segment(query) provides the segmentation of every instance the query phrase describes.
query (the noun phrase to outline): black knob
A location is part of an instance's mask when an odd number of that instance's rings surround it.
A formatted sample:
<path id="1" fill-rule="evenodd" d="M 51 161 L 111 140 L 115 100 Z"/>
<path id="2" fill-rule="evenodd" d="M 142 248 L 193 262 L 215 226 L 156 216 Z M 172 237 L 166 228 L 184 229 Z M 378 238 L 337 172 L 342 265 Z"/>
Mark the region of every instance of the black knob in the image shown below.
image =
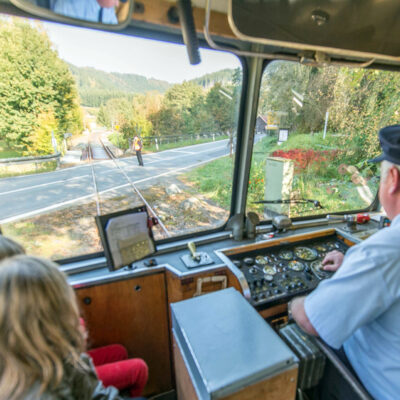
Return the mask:
<path id="1" fill-rule="evenodd" d="M 261 293 L 260 295 L 260 299 L 265 299 L 266 297 L 264 293 Z"/>
<path id="2" fill-rule="evenodd" d="M 278 289 L 276 289 L 272 292 L 277 295 L 281 293 L 282 292 Z"/>
<path id="3" fill-rule="evenodd" d="M 86 305 L 90 305 L 92 301 L 91 297 L 85 297 L 83 300 L 84 304 Z"/>
<path id="4" fill-rule="evenodd" d="M 289 285 L 285 285 L 285 288 L 288 292 L 290 290 L 290 286 Z"/>
<path id="5" fill-rule="evenodd" d="M 258 297 L 259 296 L 256 295 L 252 296 L 253 301 L 256 301 L 254 302 L 258 301 Z"/>
<path id="6" fill-rule="evenodd" d="M 289 278 L 288 274 L 284 273 L 283 275 L 282 273 L 282 278 L 286 279 Z"/>

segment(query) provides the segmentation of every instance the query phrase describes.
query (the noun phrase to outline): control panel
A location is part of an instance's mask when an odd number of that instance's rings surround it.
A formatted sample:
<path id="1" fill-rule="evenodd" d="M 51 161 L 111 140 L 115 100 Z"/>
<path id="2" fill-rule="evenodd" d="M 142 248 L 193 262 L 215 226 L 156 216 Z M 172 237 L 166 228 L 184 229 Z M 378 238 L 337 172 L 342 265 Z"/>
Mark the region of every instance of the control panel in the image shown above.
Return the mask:
<path id="1" fill-rule="evenodd" d="M 251 292 L 251 303 L 256 306 L 268 303 L 286 301 L 291 297 L 307 293 L 316 287 L 320 281 L 331 277 L 333 273 L 323 269 L 322 260 L 329 251 L 338 250 L 345 253 L 349 247 L 335 235 L 330 237 L 284 244 L 267 248 L 241 252 L 227 257 L 239 269 L 243 272 Z"/>

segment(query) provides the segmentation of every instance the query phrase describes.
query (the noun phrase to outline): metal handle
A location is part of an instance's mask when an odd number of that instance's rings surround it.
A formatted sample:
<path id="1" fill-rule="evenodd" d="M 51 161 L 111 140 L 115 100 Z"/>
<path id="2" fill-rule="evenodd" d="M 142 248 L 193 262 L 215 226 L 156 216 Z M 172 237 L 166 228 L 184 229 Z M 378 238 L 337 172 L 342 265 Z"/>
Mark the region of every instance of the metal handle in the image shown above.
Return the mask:
<path id="1" fill-rule="evenodd" d="M 221 289 L 225 289 L 227 286 L 227 276 L 213 276 L 211 277 L 198 278 L 197 280 L 196 289 L 196 291 L 193 295 L 193 297 L 199 296 L 205 293 L 202 292 L 202 287 L 203 283 L 216 282 L 221 282 Z"/>

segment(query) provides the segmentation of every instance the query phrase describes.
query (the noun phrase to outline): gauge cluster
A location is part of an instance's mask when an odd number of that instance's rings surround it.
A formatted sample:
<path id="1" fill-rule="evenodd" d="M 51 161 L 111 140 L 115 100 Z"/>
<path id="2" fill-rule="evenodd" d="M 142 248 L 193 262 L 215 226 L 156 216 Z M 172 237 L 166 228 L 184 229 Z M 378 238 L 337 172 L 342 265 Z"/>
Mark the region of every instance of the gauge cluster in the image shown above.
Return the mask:
<path id="1" fill-rule="evenodd" d="M 302 294 L 307 293 L 316 287 L 320 281 L 331 277 L 333 273 L 323 269 L 322 260 L 329 251 L 338 250 L 345 253 L 349 246 L 335 236 L 328 238 L 283 245 L 245 252 L 229 256 L 230 261 L 243 272 L 250 288 L 252 305 L 258 305 L 274 302 L 279 302 L 284 299 Z"/>

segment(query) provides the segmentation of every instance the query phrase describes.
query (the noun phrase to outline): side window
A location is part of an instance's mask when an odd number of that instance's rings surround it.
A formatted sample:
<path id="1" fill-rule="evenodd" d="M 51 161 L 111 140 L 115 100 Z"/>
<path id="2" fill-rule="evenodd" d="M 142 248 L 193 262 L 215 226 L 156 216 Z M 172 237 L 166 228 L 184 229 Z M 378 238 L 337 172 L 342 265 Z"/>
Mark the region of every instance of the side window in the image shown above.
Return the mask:
<path id="1" fill-rule="evenodd" d="M 103 251 L 94 221 L 94 216 L 127 209 L 145 203 L 161 223 L 154 232 L 156 240 L 214 229 L 223 225 L 229 216 L 233 159 L 233 144 L 236 133 L 236 118 L 241 90 L 242 72 L 239 60 L 232 55 L 201 49 L 203 63 L 196 68 L 189 65 L 184 46 L 53 24 L 7 17 L 0 20 L 0 178 L 0 225 L 3 233 L 22 243 L 30 253 L 58 259 L 73 257 Z"/>
<path id="2" fill-rule="evenodd" d="M 372 203 L 377 193 L 379 181 L 376 166 L 366 161 L 380 153 L 377 133 L 380 128 L 397 122 L 400 101 L 396 93 L 400 75 L 392 72 L 332 67 L 318 68 L 289 62 L 277 61 L 269 64 L 264 72 L 260 97 L 256 129 L 256 136 L 248 191 L 248 210 L 257 212 L 262 219 L 269 219 L 278 214 L 285 214 L 294 217 L 364 209 Z"/>

